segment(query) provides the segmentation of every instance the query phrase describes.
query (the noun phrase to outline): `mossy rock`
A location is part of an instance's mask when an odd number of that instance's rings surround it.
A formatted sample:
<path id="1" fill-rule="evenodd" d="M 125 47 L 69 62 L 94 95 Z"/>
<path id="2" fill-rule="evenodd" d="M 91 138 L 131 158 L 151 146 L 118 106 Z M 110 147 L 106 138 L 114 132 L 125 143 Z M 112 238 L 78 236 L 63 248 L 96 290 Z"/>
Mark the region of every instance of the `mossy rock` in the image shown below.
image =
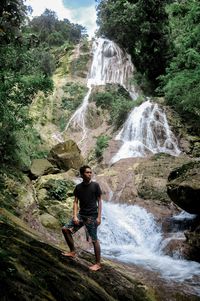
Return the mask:
<path id="1" fill-rule="evenodd" d="M 48 174 L 58 173 L 59 171 L 59 169 L 51 164 L 47 159 L 34 159 L 32 162 L 30 169 L 30 177 L 33 179 L 35 179 L 39 177 L 40 176 Z"/>
<path id="2" fill-rule="evenodd" d="M 81 154 L 81 152 L 76 143 L 72 140 L 68 140 L 66 141 L 58 144 L 52 148 L 48 156 L 48 160 L 54 165 L 57 165 L 59 169 L 66 170 L 66 171 L 72 168 L 75 169 L 79 169 L 81 165 L 83 165 L 84 160 Z"/>
<path id="3" fill-rule="evenodd" d="M 93 256 L 89 253 L 82 251 L 79 260 L 73 260 L 61 256 L 61 250 L 45 242 L 39 234 L 35 231 L 30 229 L 17 218 L 13 219 L 11 215 L 1 210 L 1 225 L 0 229 L 1 249 L 0 255 L 1 281 L 0 286 L 2 300 L 13 301 L 22 300 L 35 300 L 39 301 L 50 300 L 56 300 L 63 301 L 70 300 L 74 301 L 81 300 L 108 301 L 121 300 L 150 301 L 156 300 L 149 297 L 148 288 L 143 285 L 133 277 L 128 277 L 123 273 L 106 263 L 98 273 L 89 272 L 88 266 L 92 263 Z"/>

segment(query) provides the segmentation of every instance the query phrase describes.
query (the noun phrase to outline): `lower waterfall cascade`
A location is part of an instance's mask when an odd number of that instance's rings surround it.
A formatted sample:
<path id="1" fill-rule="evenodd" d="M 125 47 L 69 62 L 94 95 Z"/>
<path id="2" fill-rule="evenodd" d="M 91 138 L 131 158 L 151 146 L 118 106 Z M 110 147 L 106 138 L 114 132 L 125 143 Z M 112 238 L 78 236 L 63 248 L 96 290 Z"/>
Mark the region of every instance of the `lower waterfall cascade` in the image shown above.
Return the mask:
<path id="1" fill-rule="evenodd" d="M 158 105 L 147 100 L 147 101 L 141 104 L 140 106 L 133 109 L 123 127 L 119 133 L 115 138 L 115 140 L 121 140 L 123 143 L 121 147 L 111 160 L 111 163 L 114 163 L 119 160 L 123 158 L 138 157 L 144 157 L 149 154 L 162 153 L 160 152 L 167 153 L 173 156 L 178 156 L 180 153 L 177 140 L 172 132 L 169 127 L 166 116 L 162 109 Z"/>
<path id="2" fill-rule="evenodd" d="M 166 255 L 165 255 L 163 250 L 166 244 L 161 228 L 156 222 L 152 214 L 147 212 L 145 209 L 136 205 L 132 205 L 118 204 L 104 201 L 103 206 L 102 223 L 99 228 L 99 238 L 101 243 L 102 255 L 108 258 L 113 259 L 130 264 L 134 264 L 159 273 L 161 277 L 171 280 L 181 282 L 192 279 L 196 291 L 200 296 L 200 288 L 198 285 L 200 278 L 200 264 L 196 262 Z"/>

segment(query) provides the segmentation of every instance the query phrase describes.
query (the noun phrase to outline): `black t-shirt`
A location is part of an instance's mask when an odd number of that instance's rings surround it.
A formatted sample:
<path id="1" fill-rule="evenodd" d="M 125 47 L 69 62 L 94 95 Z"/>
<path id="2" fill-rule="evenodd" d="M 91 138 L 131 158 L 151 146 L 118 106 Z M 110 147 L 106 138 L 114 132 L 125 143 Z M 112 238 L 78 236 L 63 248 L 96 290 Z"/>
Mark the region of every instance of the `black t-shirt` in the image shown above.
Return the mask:
<path id="1" fill-rule="evenodd" d="M 78 198 L 79 202 L 79 205 L 80 209 L 79 214 L 87 216 L 94 215 L 98 213 L 97 207 L 98 197 L 100 197 L 102 193 L 99 184 L 96 182 L 91 181 L 89 184 L 83 182 L 77 185 L 76 186 L 74 192 L 74 196 Z"/>

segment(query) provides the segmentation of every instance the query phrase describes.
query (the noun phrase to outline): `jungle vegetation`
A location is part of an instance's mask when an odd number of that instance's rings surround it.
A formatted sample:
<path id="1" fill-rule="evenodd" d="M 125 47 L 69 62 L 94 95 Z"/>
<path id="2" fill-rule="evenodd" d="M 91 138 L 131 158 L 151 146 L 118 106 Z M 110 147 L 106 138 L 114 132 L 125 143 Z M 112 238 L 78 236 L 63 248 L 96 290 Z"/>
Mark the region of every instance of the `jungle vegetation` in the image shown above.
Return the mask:
<path id="1" fill-rule="evenodd" d="M 83 38 L 87 36 L 84 26 L 72 23 L 66 19 L 59 21 L 54 11 L 46 9 L 41 16 L 30 18 L 31 8 L 26 6 L 24 0 L 11 0 L 13 1 L 2 0 L 0 7 L 0 163 L 15 165 L 22 164 L 22 152 L 29 152 L 30 157 L 36 152 L 39 135 L 33 130 L 31 117 L 29 117 L 28 108 L 34 96 L 39 91 L 43 91 L 46 95 L 53 90 L 53 82 L 51 76 L 55 69 L 57 61 L 57 52 L 54 50 L 64 45 L 66 51 L 70 50 L 77 43 Z M 32 141 L 27 142 L 26 136 Z"/>

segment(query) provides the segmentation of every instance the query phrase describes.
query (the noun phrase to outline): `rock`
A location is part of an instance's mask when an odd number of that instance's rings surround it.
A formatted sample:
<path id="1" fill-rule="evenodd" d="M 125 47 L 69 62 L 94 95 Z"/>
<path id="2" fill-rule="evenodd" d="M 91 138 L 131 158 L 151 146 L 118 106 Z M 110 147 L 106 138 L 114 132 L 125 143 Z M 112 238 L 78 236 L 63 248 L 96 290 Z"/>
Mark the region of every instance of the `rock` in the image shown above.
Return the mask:
<path id="1" fill-rule="evenodd" d="M 186 240 L 187 244 L 190 248 L 188 250 L 188 257 L 193 260 L 200 261 L 200 233 L 199 235 L 200 223 L 199 219 L 200 217 L 200 161 L 194 161 L 183 165 L 179 168 L 172 171 L 168 177 L 167 192 L 170 197 L 174 203 L 184 210 L 192 214 L 197 214 L 196 223 L 194 229 L 191 229 L 185 232 Z"/>
<path id="2" fill-rule="evenodd" d="M 50 163 L 47 159 L 34 159 L 32 162 L 32 164 L 30 170 L 30 177 L 31 179 L 35 179 L 43 175 L 56 173 L 59 172 L 58 168 L 57 168 Z"/>
<path id="3" fill-rule="evenodd" d="M 198 228 L 194 231 L 185 231 L 185 233 L 186 241 L 190 248 L 189 249 L 189 254 L 188 258 L 191 260 L 194 260 L 200 262 L 200 233 L 198 229 L 200 228 L 200 227 L 196 227 Z"/>
<path id="4" fill-rule="evenodd" d="M 168 177 L 167 192 L 170 197 L 174 203 L 184 210 L 192 214 L 200 214 L 200 161 L 194 161 L 183 165 L 179 168 L 172 171 Z"/>
<path id="5" fill-rule="evenodd" d="M 20 195 L 18 203 L 18 208 L 24 211 L 25 210 L 29 208 L 29 207 L 35 203 L 35 201 L 32 189 L 30 187 L 26 187 L 26 191 Z"/>
<path id="6" fill-rule="evenodd" d="M 156 200 L 168 203 L 172 203 L 167 193 L 167 187 L 166 189 L 167 179 L 169 174 L 172 169 L 181 166 L 185 162 L 189 162 L 192 160 L 185 156 L 174 157 L 167 154 L 158 154 L 148 158 L 134 158 L 122 159 L 107 168 L 103 168 L 102 174 L 100 170 L 98 177 L 102 184 L 104 189 L 104 194 L 106 194 L 106 200 L 109 194 L 109 190 L 113 192 L 112 201 L 122 201 L 126 202 L 130 200 L 134 201 L 137 196 L 146 200 Z"/>
<path id="7" fill-rule="evenodd" d="M 1 275 L 1 299 L 9 301 L 26 300 L 34 300 L 36 295 L 38 301 L 49 300 L 81 300 L 108 301 L 119 300 L 152 301 L 156 299 L 150 297 L 153 289 L 135 278 L 134 274 L 127 276 L 122 267 L 120 272 L 120 269 L 117 264 L 105 262 L 101 270 L 96 273 L 92 272 L 87 268 L 92 264 L 93 256 L 89 252 L 79 251 L 79 258 L 74 260 L 61 256 L 61 250 L 52 245 L 48 244 L 36 231 L 30 229 L 17 218 L 10 221 L 11 215 L 2 210 L 1 213 L 5 220 L 1 220 L 0 234 L 1 240 L 1 259 L 0 263 Z M 49 214 L 46 218 L 50 218 Z"/>
<path id="8" fill-rule="evenodd" d="M 82 166 L 84 161 L 80 151 L 80 150 L 77 145 L 73 140 L 69 140 L 62 143 L 60 143 L 53 147 L 50 152 L 48 156 L 48 160 L 53 164 L 57 165 L 60 169 L 62 169 L 66 171 L 72 168 L 76 169 L 80 169 L 81 164 Z"/>
<path id="9" fill-rule="evenodd" d="M 75 185 L 73 181 L 74 175 L 75 177 L 73 170 L 70 170 L 67 172 L 54 175 L 48 175 L 40 177 L 35 184 L 35 191 L 37 199 L 37 202 L 39 206 L 40 213 L 48 213 L 58 220 L 59 220 L 60 225 L 64 223 L 68 220 L 72 213 L 73 196 L 73 192 Z M 47 223 L 45 227 L 48 227 Z"/>
<path id="10" fill-rule="evenodd" d="M 56 218 L 51 215 L 47 213 L 43 213 L 45 214 L 40 215 L 40 220 L 43 226 L 47 227 L 51 229 L 55 229 L 60 228 L 61 225 L 60 224 Z"/>

